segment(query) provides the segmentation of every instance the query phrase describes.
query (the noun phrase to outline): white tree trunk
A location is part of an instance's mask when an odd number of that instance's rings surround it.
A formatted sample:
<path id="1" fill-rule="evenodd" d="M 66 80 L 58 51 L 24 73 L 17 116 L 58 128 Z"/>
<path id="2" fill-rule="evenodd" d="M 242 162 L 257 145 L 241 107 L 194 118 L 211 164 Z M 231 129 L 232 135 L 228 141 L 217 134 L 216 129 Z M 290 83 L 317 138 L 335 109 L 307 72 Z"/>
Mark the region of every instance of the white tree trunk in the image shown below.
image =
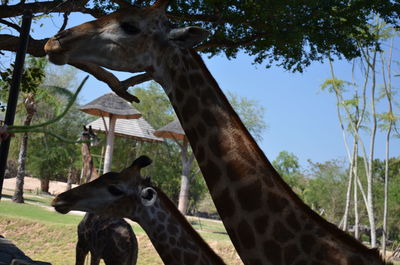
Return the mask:
<path id="1" fill-rule="evenodd" d="M 110 114 L 109 121 L 109 125 L 108 130 L 106 143 L 106 147 L 104 159 L 104 165 L 103 174 L 104 174 L 111 171 L 112 167 L 113 148 L 114 142 L 114 136 L 116 120 L 118 120 Z"/>
<path id="2" fill-rule="evenodd" d="M 189 157 L 188 150 L 188 142 L 186 138 L 185 138 L 182 145 L 180 145 L 181 149 L 182 170 L 181 185 L 179 196 L 178 207 L 178 209 L 184 216 L 187 212 L 189 200 L 189 197 L 190 181 L 189 177 L 192 164 L 193 160 L 193 157 Z"/>

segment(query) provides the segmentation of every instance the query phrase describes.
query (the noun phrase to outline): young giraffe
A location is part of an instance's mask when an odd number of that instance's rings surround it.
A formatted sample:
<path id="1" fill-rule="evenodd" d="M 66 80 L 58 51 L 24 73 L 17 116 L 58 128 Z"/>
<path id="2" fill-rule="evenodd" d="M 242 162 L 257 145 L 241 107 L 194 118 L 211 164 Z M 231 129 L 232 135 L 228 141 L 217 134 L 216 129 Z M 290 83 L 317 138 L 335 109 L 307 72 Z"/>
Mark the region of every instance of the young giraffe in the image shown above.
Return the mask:
<path id="1" fill-rule="evenodd" d="M 93 131 L 91 126 L 90 125 L 88 129 L 86 126 L 83 126 L 83 131 L 81 135 L 80 140 L 83 141 L 82 146 L 81 144 L 82 164 L 82 171 L 81 175 L 80 184 L 86 183 L 90 181 L 90 180 L 98 177 L 99 175 L 97 171 L 95 165 L 94 167 L 93 156 L 92 158 L 90 147 L 98 144 L 99 140 L 95 133 Z"/>
<path id="2" fill-rule="evenodd" d="M 78 241 L 76 247 L 76 265 L 84 265 L 87 254 L 91 252 L 91 265 L 99 265 L 101 259 L 103 259 L 106 265 L 135 265 L 137 261 L 138 251 L 138 245 L 136 237 L 130 225 L 123 218 L 113 218 L 100 216 L 93 213 L 87 213 L 79 224 L 77 229 L 78 237 Z M 87 183 L 99 177 L 94 165 L 90 149 L 90 145 L 96 145 L 99 141 L 96 135 L 93 131 L 90 125 L 87 129 L 85 125 L 81 136 L 81 140 L 90 142 L 83 142 L 81 150 L 82 152 L 83 165 L 81 183 L 83 179 Z"/>
<path id="3" fill-rule="evenodd" d="M 57 196 L 52 203 L 57 211 L 65 214 L 71 210 L 80 210 L 112 217 L 127 217 L 140 224 L 146 232 L 163 261 L 166 265 L 180 265 L 184 264 L 191 265 L 220 265 L 224 264 L 221 258 L 211 249 L 191 226 L 175 206 L 161 190 L 150 185 L 150 179 L 141 176 L 140 169 L 150 164 L 151 160 L 147 157 L 143 156 L 135 160 L 132 165 L 119 173 L 113 172 L 106 173 L 93 181 L 70 190 Z"/>
<path id="4" fill-rule="evenodd" d="M 197 27 L 174 28 L 167 18 L 165 11 L 168 1 L 159 0 L 152 6 L 142 9 L 134 7 L 126 8 L 98 19 L 61 32 L 47 41 L 45 48 L 50 60 L 56 64 L 77 63 L 102 66 L 114 70 L 130 72 L 145 72 L 162 86 L 169 98 L 186 133 L 218 211 L 230 237 L 244 264 L 311 264 L 348 265 L 384 264 L 378 252 L 367 248 L 350 236 L 322 218 L 300 200 L 274 169 L 236 114 L 200 57 L 191 47 L 195 46 L 207 36 L 207 31 Z"/>

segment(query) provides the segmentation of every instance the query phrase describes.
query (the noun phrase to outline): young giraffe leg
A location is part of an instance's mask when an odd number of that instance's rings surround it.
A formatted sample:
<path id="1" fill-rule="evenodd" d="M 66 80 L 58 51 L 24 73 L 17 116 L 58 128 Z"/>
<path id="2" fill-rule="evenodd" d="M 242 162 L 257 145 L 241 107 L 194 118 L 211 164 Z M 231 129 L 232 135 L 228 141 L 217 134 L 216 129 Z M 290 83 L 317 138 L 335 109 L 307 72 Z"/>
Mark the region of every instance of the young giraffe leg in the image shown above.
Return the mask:
<path id="1" fill-rule="evenodd" d="M 76 246 L 76 261 L 75 265 L 84 265 L 85 261 L 85 259 L 89 251 L 87 246 L 78 238 L 78 242 Z"/>

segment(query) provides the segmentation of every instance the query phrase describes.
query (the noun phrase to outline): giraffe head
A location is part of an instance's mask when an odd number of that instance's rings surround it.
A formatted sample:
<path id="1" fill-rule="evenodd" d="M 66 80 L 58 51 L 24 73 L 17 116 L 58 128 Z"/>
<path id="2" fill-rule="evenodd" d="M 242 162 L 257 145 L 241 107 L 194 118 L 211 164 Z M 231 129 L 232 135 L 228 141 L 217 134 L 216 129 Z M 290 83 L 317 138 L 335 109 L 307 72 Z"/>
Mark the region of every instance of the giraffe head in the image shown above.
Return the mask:
<path id="1" fill-rule="evenodd" d="M 130 207 L 135 207 L 139 205 L 150 206 L 154 203 L 157 197 L 157 192 L 150 186 L 149 179 L 142 176 L 140 172 L 141 168 L 145 167 L 153 163 L 147 156 L 141 156 L 134 161 L 131 166 L 119 172 L 109 172 L 92 181 L 60 194 L 53 200 L 52 205 L 56 211 L 65 214 L 72 210 L 76 210 L 90 212 L 115 217 L 123 217 L 127 210 L 122 207 L 118 207 L 123 203 L 115 203 L 121 199 L 129 202 Z"/>
<path id="2" fill-rule="evenodd" d="M 83 130 L 80 137 L 82 141 L 88 141 L 90 142 L 90 146 L 96 146 L 98 145 L 100 141 L 96 134 L 94 132 L 91 126 L 90 126 L 87 128 L 84 124 L 83 129 Z"/>
<path id="3" fill-rule="evenodd" d="M 45 46 L 45 50 L 51 62 L 61 65 L 69 63 L 90 63 L 98 65 L 114 70 L 133 72 L 153 72 L 157 65 L 157 58 L 168 52 L 173 52 L 173 49 L 184 49 L 193 47 L 199 43 L 207 37 L 208 31 L 198 27 L 190 27 L 178 28 L 169 22 L 165 12 L 167 1 L 157 1 L 154 5 L 146 8 L 139 8 L 132 6 L 123 8 L 118 11 L 95 20 L 63 31 L 48 40 Z"/>

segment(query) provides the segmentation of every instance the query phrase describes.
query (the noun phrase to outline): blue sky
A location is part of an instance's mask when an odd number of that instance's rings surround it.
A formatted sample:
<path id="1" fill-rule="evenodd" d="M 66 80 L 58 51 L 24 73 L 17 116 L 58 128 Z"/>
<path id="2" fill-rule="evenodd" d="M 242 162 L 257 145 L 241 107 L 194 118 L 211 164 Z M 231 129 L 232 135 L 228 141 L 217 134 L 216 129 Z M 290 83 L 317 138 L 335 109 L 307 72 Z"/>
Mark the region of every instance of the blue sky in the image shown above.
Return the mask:
<path id="1" fill-rule="evenodd" d="M 274 66 L 268 69 L 261 65 L 252 65 L 252 58 L 240 53 L 236 59 L 228 60 L 221 55 L 210 59 L 205 55 L 203 57 L 207 65 L 224 92 L 229 91 L 256 101 L 266 109 L 265 118 L 268 128 L 263 135 L 263 141 L 259 143 L 270 160 L 274 160 L 280 151 L 285 150 L 295 154 L 299 158 L 302 165 L 306 166 L 307 158 L 317 163 L 332 159 L 346 159 L 346 154 L 336 112 L 336 102 L 334 96 L 320 90 L 320 86 L 326 78 L 330 77 L 329 64 L 314 63 L 302 73 L 294 73 L 286 71 L 278 66 Z M 110 91 L 105 84 L 91 77 L 87 83 L 80 97 L 80 103 L 86 103 Z M 34 25 L 35 30 L 33 34 L 34 38 L 40 38 L 49 37 L 55 34 L 61 24 L 61 20 L 55 17 L 40 28 Z M 351 80 L 351 65 L 345 61 L 338 61 L 334 65 L 338 79 Z M 89 15 L 73 14 L 68 24 L 68 28 L 93 19 Z M 376 157 L 383 158 L 384 154 L 384 143 L 382 134 L 377 134 Z M 392 139 L 392 156 L 399 156 L 399 140 Z M 131 76 L 127 74 L 120 73 L 116 74 L 121 80 Z M 395 58 L 399 59 L 399 51 L 395 50 Z M 400 77 L 392 82 L 399 84 Z M 80 76 L 81 80 L 85 74 L 81 72 Z"/>

